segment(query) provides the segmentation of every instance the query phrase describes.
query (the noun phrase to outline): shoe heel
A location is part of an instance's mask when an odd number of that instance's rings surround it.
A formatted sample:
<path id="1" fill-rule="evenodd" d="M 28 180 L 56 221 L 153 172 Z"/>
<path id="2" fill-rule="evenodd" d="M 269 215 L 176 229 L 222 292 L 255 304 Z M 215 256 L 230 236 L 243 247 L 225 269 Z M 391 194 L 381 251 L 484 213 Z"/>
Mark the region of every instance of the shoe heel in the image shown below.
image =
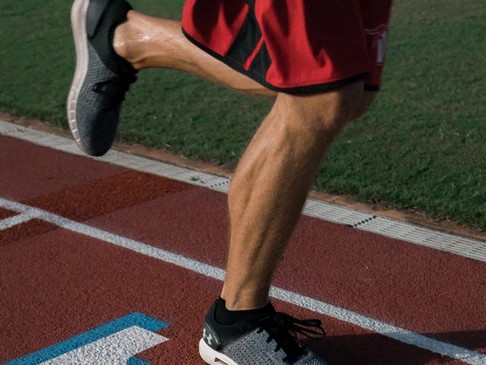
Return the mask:
<path id="1" fill-rule="evenodd" d="M 238 365 L 233 361 L 228 358 L 224 355 L 219 353 L 206 344 L 202 338 L 199 343 L 199 352 L 202 359 L 209 365 Z"/>
<path id="2" fill-rule="evenodd" d="M 76 55 L 76 66 L 74 75 L 68 97 L 66 106 L 67 108 L 67 118 L 71 132 L 78 146 L 84 151 L 84 147 L 82 146 L 77 124 L 76 115 L 77 102 L 82 85 L 86 76 L 88 65 L 88 48 L 86 36 L 86 17 L 89 1 L 87 0 L 75 0 L 71 8 L 71 25 Z"/>

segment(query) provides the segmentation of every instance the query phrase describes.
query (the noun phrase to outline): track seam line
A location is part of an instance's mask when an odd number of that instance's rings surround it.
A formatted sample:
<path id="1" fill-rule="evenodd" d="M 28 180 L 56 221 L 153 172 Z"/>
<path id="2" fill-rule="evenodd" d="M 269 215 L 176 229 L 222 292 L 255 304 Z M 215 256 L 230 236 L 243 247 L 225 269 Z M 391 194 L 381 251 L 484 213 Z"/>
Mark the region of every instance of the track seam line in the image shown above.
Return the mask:
<path id="1" fill-rule="evenodd" d="M 361 226 L 371 222 L 372 221 L 378 218 L 376 215 L 374 215 L 367 218 L 352 225 L 351 227 L 355 228 L 359 228 Z"/>
<path id="2" fill-rule="evenodd" d="M 473 365 L 486 365 L 486 355 L 478 352 L 440 341 L 419 334 L 334 305 L 287 290 L 272 286 L 270 294 L 273 298 L 343 321 L 380 334 L 386 337 L 436 353 Z M 163 249 L 151 246 L 145 243 L 109 232 L 36 208 L 6 199 L 0 197 L 0 207 L 29 215 L 56 225 L 62 228 L 124 248 L 177 266 L 223 282 L 225 275 L 225 270 Z"/>

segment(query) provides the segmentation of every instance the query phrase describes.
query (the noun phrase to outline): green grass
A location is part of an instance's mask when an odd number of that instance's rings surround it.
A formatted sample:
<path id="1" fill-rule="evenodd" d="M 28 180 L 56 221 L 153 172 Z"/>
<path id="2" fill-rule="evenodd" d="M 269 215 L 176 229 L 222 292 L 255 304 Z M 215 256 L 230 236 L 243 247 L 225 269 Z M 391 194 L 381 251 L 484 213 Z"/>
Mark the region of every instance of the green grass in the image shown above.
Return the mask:
<path id="1" fill-rule="evenodd" d="M 391 45 L 380 98 L 365 117 L 349 127 L 335 144 L 317 176 L 316 188 L 330 193 L 346 194 L 365 202 L 378 203 L 382 206 L 420 212 L 436 220 L 449 219 L 476 229 L 486 230 L 486 37 L 486 9 L 482 0 L 455 1 L 451 0 L 412 0 L 396 3 L 393 15 Z M 162 148 L 193 158 L 233 167 L 250 137 L 270 106 L 267 102 L 256 100 L 229 92 L 215 85 L 173 71 L 151 70 L 141 74 L 125 102 L 119 136 L 121 141 Z M 65 101 L 74 65 L 74 55 L 69 24 L 70 2 L 63 0 L 0 0 L 0 110 L 40 118 L 52 124 L 65 127 Z M 157 16 L 176 18 L 180 16 L 182 0 L 137 0 L 132 3 L 141 11 Z"/>

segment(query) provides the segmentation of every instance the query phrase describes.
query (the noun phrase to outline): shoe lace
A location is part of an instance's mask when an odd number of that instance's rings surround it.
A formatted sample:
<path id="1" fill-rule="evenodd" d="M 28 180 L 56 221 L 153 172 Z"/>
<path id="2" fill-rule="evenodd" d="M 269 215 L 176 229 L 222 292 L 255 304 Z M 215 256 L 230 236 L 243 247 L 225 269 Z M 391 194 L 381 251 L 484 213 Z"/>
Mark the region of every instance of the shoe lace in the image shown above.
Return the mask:
<path id="1" fill-rule="evenodd" d="M 299 334 L 311 339 L 323 339 L 326 334 L 321 321 L 316 319 L 299 320 L 285 313 L 278 312 L 266 317 L 261 320 L 261 325 L 258 331 L 260 333 L 265 330 L 269 335 L 266 341 L 269 343 L 274 339 L 276 343 L 275 353 L 283 349 L 287 356 L 283 360 L 289 364 L 295 362 L 305 355 L 305 346 L 300 343 L 297 339 Z"/>
<path id="2" fill-rule="evenodd" d="M 121 77 L 116 76 L 104 81 L 94 84 L 92 88 L 93 91 L 99 94 L 108 95 L 110 98 L 110 102 L 108 106 L 107 104 L 107 109 L 111 109 L 112 107 L 117 105 L 124 101 L 126 92 L 128 91 L 131 84 L 137 80 L 137 76 L 129 74 L 131 75 L 125 75 Z"/>

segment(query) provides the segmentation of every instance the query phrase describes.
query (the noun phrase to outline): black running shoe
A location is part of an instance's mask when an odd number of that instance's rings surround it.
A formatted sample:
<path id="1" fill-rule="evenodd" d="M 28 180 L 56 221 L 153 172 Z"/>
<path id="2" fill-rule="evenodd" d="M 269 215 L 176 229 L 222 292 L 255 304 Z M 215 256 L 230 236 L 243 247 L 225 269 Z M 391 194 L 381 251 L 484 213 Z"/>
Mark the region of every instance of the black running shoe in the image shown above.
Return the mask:
<path id="1" fill-rule="evenodd" d="M 133 8 L 124 0 L 74 0 L 71 12 L 71 20 L 77 59 L 75 72 L 67 102 L 67 110 L 69 125 L 74 138 L 81 149 L 90 155 L 101 156 L 109 150 L 114 141 L 122 102 L 130 84 L 136 80 L 136 72 L 129 62 L 117 55 L 113 48 L 113 41 L 114 31 L 117 25 L 125 21 L 128 11 Z"/>
<path id="2" fill-rule="evenodd" d="M 205 362 L 211 365 L 325 365 L 328 364 L 298 341 L 297 337 L 299 333 L 312 338 L 323 338 L 325 333 L 320 320 L 299 320 L 283 313 L 276 312 L 270 304 L 265 312 L 257 317 L 246 316 L 236 323 L 228 326 L 218 324 L 215 319 L 216 302 L 208 312 L 203 325 L 203 336 L 199 344 L 200 355 Z"/>

